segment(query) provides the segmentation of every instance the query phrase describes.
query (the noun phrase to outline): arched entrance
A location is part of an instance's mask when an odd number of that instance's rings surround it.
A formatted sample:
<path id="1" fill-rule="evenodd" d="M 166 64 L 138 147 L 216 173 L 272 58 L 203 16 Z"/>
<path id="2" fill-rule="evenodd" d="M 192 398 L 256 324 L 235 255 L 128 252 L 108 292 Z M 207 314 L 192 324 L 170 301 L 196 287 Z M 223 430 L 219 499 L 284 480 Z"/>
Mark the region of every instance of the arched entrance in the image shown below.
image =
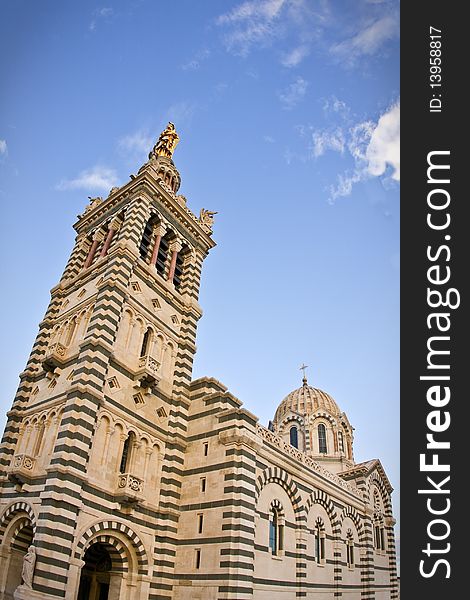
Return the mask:
<path id="1" fill-rule="evenodd" d="M 117 600 L 119 597 L 119 592 L 122 574 L 122 567 L 113 555 L 115 552 L 113 547 L 108 544 L 98 542 L 92 544 L 86 551 L 84 557 L 84 566 L 82 567 L 78 594 L 77 600 Z"/>
<path id="2" fill-rule="evenodd" d="M 8 535 L 6 548 L 8 553 L 7 564 L 4 583 L 4 593 L 3 598 L 6 600 L 13 600 L 13 595 L 15 590 L 22 582 L 22 575 L 23 559 L 27 551 L 33 540 L 33 528 L 30 519 L 25 516 L 14 521 Z"/>

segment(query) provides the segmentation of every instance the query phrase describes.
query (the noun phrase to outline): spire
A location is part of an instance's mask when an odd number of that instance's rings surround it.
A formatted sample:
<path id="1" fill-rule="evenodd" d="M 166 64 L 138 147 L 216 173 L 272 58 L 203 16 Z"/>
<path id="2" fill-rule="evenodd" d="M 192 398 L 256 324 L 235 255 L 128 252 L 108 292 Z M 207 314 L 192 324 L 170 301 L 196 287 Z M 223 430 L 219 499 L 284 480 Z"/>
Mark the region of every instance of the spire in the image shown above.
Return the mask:
<path id="1" fill-rule="evenodd" d="M 157 142 L 153 148 L 149 155 L 149 160 L 158 156 L 166 157 L 171 159 L 176 146 L 180 140 L 173 123 L 169 122 L 165 130 L 161 133 Z"/>
<path id="2" fill-rule="evenodd" d="M 303 381 L 303 386 L 308 386 L 307 379 L 306 375 L 305 370 L 309 367 L 303 363 L 300 367 L 300 371 L 301 369 L 303 372 L 303 376 L 302 383 Z"/>

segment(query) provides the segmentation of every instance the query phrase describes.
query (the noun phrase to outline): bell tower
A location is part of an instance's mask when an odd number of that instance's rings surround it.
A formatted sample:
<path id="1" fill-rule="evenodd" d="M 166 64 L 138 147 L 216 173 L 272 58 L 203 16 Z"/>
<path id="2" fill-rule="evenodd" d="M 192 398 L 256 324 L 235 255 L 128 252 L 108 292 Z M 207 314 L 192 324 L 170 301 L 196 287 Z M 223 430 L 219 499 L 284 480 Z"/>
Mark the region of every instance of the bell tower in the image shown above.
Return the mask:
<path id="1" fill-rule="evenodd" d="M 85 584 L 79 574 L 86 571 L 86 549 L 97 523 L 102 523 L 100 535 L 111 556 L 117 552 L 115 539 L 129 538 L 139 577 L 132 581 L 115 579 L 111 570 L 109 586 L 123 586 L 130 585 L 144 597 L 159 578 L 150 568 L 157 556 L 172 553 L 171 526 L 174 522 L 181 485 L 178 467 L 183 463 L 196 330 L 202 311 L 197 301 L 203 260 L 215 245 L 212 236 L 213 212 L 202 209 L 198 217 L 191 212 L 183 195 L 178 195 L 181 179 L 171 157 L 180 138 L 170 122 L 149 154 L 149 159 L 125 186 L 112 188 L 107 198 L 94 197 L 74 225 L 78 237 L 60 281 L 51 291 L 51 298 L 14 400 L 0 449 L 0 513 L 8 505 L 0 523 L 0 534 L 18 536 L 0 557 L 0 598 L 76 598 Z M 34 574 L 28 583 L 21 574 L 21 565 L 29 545 L 35 546 Z M 21 524 L 20 533 L 12 533 L 12 520 Z M 133 523 L 143 533 L 136 535 Z M 120 530 L 114 537 L 108 530 Z"/>

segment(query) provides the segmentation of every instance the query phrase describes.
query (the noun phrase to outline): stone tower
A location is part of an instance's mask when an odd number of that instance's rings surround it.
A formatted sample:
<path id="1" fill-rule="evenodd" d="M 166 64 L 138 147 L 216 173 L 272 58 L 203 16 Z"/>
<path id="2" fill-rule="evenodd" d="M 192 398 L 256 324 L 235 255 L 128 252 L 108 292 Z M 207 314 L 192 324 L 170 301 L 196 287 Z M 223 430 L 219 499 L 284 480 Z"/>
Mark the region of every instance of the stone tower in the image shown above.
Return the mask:
<path id="1" fill-rule="evenodd" d="M 211 237 L 212 213 L 202 210 L 199 219 L 187 208 L 185 196 L 177 195 L 181 179 L 171 157 L 179 139 L 171 122 L 149 155 L 149 159 L 125 186 L 112 189 L 107 198 L 93 198 L 74 226 L 77 240 L 59 283 L 52 289 L 50 302 L 19 385 L 0 448 L 0 534 L 3 538 L 0 559 L 0 598 L 146 598 L 170 586 L 158 565 L 170 566 L 175 553 L 174 540 L 189 403 L 189 394 L 197 323 L 202 313 L 197 301 L 203 259 L 215 244 Z M 31 543 L 34 550 L 30 573 L 24 557 Z"/>

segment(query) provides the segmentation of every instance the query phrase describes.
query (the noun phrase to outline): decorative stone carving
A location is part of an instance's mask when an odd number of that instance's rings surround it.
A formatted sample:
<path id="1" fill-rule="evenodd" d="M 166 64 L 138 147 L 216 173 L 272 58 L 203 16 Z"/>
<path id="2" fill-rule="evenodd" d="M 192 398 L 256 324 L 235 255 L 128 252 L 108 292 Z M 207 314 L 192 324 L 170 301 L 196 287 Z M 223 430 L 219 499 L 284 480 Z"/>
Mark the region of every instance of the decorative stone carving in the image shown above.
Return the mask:
<path id="1" fill-rule="evenodd" d="M 358 488 L 348 483 L 332 472 L 326 469 L 310 457 L 286 442 L 280 437 L 276 435 L 271 431 L 258 424 L 257 427 L 257 434 L 266 441 L 300 462 L 349 492 L 362 499 L 361 492 Z"/>
<path id="2" fill-rule="evenodd" d="M 199 219 L 198 219 L 201 224 L 211 232 L 212 230 L 213 225 L 214 221 L 214 215 L 219 213 L 216 212 L 218 211 L 210 211 L 203 208 L 201 208 L 200 212 Z"/>
<path id="3" fill-rule="evenodd" d="M 59 342 L 51 345 L 48 349 L 45 357 L 43 361 L 43 366 L 46 371 L 53 372 L 56 367 L 60 367 L 64 364 L 66 359 L 67 347 Z"/>
<path id="4" fill-rule="evenodd" d="M 117 483 L 117 487 L 115 495 L 122 501 L 126 503 L 134 503 L 139 501 L 142 499 L 144 484 L 144 480 L 130 473 L 124 473 L 119 475 Z"/>
<path id="5" fill-rule="evenodd" d="M 160 378 L 159 374 L 160 366 L 160 362 L 149 354 L 139 358 L 137 371 L 135 376 L 135 380 L 138 380 L 142 388 L 150 388 L 158 384 Z"/>

